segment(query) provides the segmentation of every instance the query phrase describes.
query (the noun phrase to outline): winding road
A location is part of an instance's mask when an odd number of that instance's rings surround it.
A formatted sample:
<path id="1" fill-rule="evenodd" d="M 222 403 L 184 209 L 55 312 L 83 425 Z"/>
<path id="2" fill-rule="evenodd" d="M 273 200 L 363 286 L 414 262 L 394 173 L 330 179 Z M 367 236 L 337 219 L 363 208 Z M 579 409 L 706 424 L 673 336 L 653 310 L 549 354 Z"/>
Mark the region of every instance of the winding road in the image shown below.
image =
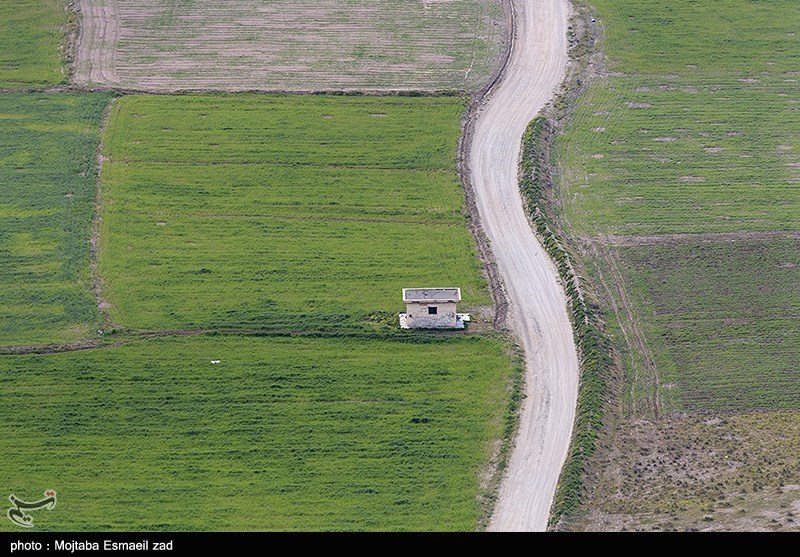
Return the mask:
<path id="1" fill-rule="evenodd" d="M 526 386 L 518 433 L 489 527 L 490 531 L 545 531 L 560 471 L 568 451 L 576 406 L 579 372 L 578 360 L 567 310 L 567 302 L 554 265 L 538 241 L 525 214 L 518 184 L 518 165 L 522 138 L 528 124 L 554 95 L 566 73 L 569 0 L 512 0 L 515 35 L 508 64 L 476 115 L 468 155 L 471 182 L 482 226 L 490 242 L 490 248 L 505 287 L 509 303 L 509 323 L 525 351 L 526 367 Z"/>

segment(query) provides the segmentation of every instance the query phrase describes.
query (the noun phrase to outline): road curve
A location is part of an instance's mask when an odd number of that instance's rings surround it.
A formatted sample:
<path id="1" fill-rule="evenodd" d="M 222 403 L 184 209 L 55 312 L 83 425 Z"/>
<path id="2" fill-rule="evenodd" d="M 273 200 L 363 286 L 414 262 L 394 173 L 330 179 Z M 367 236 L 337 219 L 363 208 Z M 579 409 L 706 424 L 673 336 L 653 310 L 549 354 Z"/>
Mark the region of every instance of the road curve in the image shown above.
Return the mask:
<path id="1" fill-rule="evenodd" d="M 489 527 L 490 531 L 545 531 L 560 471 L 568 451 L 576 405 L 579 373 L 578 359 L 567 309 L 567 302 L 554 265 L 538 241 L 525 214 L 518 184 L 518 164 L 523 134 L 528 124 L 553 96 L 564 77 L 567 61 L 568 0 L 513 0 L 515 36 L 509 61 L 500 80 L 490 92 L 476 116 L 467 156 L 471 182 L 481 223 L 490 243 L 490 248 L 505 286 L 509 304 L 509 323 L 525 351 L 526 367 L 526 397 L 522 405 L 519 430 Z"/>

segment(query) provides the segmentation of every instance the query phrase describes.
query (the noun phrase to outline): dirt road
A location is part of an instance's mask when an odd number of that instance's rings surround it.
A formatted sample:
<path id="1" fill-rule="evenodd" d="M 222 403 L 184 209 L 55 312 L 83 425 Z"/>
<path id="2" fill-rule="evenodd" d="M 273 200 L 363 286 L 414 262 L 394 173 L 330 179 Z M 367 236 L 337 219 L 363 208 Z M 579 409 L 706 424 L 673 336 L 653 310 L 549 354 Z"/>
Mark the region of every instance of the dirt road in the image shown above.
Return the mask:
<path id="1" fill-rule="evenodd" d="M 564 76 L 567 59 L 566 33 L 569 8 L 567 0 L 514 0 L 516 34 L 508 66 L 477 116 L 468 153 L 471 181 L 481 221 L 506 288 L 510 305 L 509 321 L 526 353 L 526 397 L 523 404 L 519 431 L 489 528 L 497 531 L 544 530 L 561 468 L 567 454 L 574 417 L 578 383 L 578 360 L 566 307 L 566 298 L 558 281 L 555 267 L 537 240 L 524 212 L 517 179 L 518 162 L 522 137 L 527 125 L 554 94 Z"/>

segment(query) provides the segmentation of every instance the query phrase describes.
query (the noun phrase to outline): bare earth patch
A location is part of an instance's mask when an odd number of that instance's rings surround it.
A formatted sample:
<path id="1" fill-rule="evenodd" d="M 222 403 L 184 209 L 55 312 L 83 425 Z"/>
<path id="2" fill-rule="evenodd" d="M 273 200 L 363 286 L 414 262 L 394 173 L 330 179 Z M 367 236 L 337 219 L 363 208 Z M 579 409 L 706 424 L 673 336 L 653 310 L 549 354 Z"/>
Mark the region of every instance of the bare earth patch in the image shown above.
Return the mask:
<path id="1" fill-rule="evenodd" d="M 800 525 L 800 491 L 796 488 L 800 482 L 800 412 L 771 412 L 764 413 L 675 416 L 658 421 L 630 420 L 619 426 L 613 450 L 604 452 L 604 460 L 597 464 L 598 483 L 585 508 L 592 510 L 565 526 L 569 529 L 588 530 L 779 530 L 796 531 Z"/>
<path id="2" fill-rule="evenodd" d="M 203 2 L 167 2 L 160 0 L 78 0 L 82 18 L 74 81 L 83 86 L 107 86 L 165 92 L 180 90 L 274 90 L 297 91 L 367 89 L 452 89 L 473 90 L 487 83 L 503 50 L 504 22 L 500 0 L 463 0 L 458 2 L 391 0 L 274 0 L 266 3 L 253 0 L 214 0 Z"/>

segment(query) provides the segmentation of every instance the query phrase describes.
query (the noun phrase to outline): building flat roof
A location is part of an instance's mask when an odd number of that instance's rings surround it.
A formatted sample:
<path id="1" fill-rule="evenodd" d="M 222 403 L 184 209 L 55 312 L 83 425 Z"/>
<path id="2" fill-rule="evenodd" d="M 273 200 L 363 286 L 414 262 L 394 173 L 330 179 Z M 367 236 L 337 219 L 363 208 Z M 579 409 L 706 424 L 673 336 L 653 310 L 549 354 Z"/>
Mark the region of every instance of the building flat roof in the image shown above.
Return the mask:
<path id="1" fill-rule="evenodd" d="M 403 299 L 404 303 L 417 302 L 444 303 L 449 302 L 461 302 L 461 296 L 460 288 L 451 288 L 432 287 L 428 288 L 403 288 Z"/>

